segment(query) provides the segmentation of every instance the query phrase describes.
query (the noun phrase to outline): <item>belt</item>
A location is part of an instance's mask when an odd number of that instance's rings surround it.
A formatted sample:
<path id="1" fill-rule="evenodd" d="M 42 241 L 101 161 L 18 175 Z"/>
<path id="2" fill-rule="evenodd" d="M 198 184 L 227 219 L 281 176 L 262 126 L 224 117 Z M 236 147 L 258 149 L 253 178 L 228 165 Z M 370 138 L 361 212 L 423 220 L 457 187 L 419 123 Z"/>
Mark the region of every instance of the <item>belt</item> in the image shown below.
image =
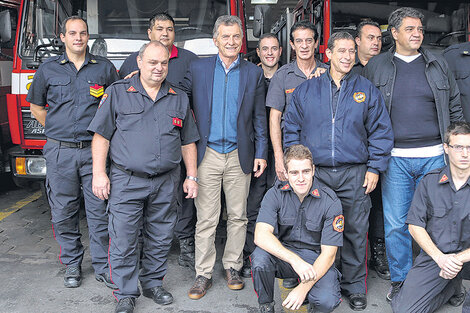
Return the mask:
<path id="1" fill-rule="evenodd" d="M 132 176 L 134 176 L 142 178 L 147 178 L 147 179 L 156 177 L 162 175 L 160 174 L 150 174 L 138 172 L 136 172 L 128 170 L 112 161 L 112 164 L 118 169 Z"/>
<path id="2" fill-rule="evenodd" d="M 91 145 L 91 141 L 72 142 L 68 142 L 56 140 L 51 138 L 47 138 L 47 141 L 58 144 L 61 146 L 63 146 L 71 148 L 77 148 L 82 149 L 87 147 Z"/>

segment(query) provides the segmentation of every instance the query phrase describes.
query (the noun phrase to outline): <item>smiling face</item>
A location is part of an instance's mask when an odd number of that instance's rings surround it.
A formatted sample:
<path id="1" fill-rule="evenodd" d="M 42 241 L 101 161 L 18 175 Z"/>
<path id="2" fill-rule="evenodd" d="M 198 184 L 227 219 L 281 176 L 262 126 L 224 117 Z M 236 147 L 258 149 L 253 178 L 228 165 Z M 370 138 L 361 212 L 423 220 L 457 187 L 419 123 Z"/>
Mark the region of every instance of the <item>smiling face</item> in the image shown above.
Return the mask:
<path id="1" fill-rule="evenodd" d="M 311 160 L 306 159 L 300 160 L 295 159 L 291 159 L 287 164 L 287 173 L 289 184 L 295 193 L 301 198 L 308 194 L 312 186 L 314 173 L 314 167 L 312 164 Z"/>
<path id="2" fill-rule="evenodd" d="M 354 40 L 350 39 L 339 39 L 334 42 L 333 50 L 327 49 L 326 52 L 327 57 L 330 59 L 330 72 L 334 77 L 334 73 L 336 73 L 343 77 L 346 74 L 351 70 L 354 65 L 355 59 L 355 44 Z"/>
<path id="3" fill-rule="evenodd" d="M 166 51 L 164 46 L 160 46 L 150 43 L 145 50 L 142 56 L 142 58 L 138 57 L 137 59 L 140 72 L 141 78 L 146 84 L 154 86 L 159 85 L 163 82 L 166 77 L 168 73 L 168 67 L 169 55 L 167 49 Z"/>
<path id="4" fill-rule="evenodd" d="M 259 43 L 259 48 L 256 49 L 258 55 L 262 64 L 267 67 L 271 68 L 275 67 L 278 63 L 282 52 L 282 47 L 280 47 L 277 39 L 271 37 L 267 37 L 262 39 Z"/>
<path id="5" fill-rule="evenodd" d="M 89 37 L 89 35 L 87 31 L 87 27 L 84 21 L 79 19 L 72 19 L 68 20 L 65 26 L 66 29 L 65 34 L 60 34 L 61 41 L 64 43 L 67 55 L 68 54 L 85 55 Z"/>
<path id="6" fill-rule="evenodd" d="M 218 27 L 217 36 L 213 40 L 218 49 L 220 57 L 223 59 L 228 59 L 233 61 L 237 58 L 242 46 L 242 33 L 240 28 L 238 24 L 226 25 L 222 24 Z"/>
<path id="7" fill-rule="evenodd" d="M 424 36 L 424 32 L 422 24 L 420 18 L 405 17 L 402 21 L 402 23 L 398 29 L 394 28 L 390 29 L 396 45 L 396 52 L 402 55 L 414 55 L 418 54 L 418 50 L 423 42 Z"/>

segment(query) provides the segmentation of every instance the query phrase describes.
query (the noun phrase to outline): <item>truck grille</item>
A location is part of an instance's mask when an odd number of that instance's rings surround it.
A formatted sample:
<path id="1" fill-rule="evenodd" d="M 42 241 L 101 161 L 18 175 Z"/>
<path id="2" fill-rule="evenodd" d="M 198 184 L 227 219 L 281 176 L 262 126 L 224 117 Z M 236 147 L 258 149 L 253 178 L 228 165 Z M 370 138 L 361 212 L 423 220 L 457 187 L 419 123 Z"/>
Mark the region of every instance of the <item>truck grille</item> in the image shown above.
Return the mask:
<path id="1" fill-rule="evenodd" d="M 22 118 L 24 134 L 24 138 L 27 139 L 45 139 L 45 130 L 43 126 L 33 117 L 30 110 L 28 109 L 22 109 Z"/>

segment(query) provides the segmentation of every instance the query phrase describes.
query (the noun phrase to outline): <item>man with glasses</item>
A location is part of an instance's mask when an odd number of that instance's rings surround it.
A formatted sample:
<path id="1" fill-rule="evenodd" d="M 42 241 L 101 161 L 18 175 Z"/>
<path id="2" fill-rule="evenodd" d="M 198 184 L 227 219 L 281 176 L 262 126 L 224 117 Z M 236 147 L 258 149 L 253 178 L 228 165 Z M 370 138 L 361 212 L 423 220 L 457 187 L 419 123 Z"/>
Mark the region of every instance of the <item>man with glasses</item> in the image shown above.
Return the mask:
<path id="1" fill-rule="evenodd" d="M 364 77 L 350 72 L 354 64 L 355 56 L 355 40 L 348 32 L 337 32 L 330 37 L 326 53 L 331 62 L 329 71 L 317 78 L 313 78 L 298 86 L 293 94 L 291 103 L 285 116 L 284 140 L 286 147 L 299 143 L 305 145 L 311 150 L 316 168 L 315 179 L 331 188 L 341 201 L 345 221 L 340 266 L 342 273 L 341 289 L 348 298 L 350 307 L 354 310 L 363 310 L 367 307 L 366 292 L 366 257 L 368 220 L 371 204 L 369 193 L 375 189 L 380 172 L 385 171 L 393 144 L 393 137 L 390 120 L 385 108 L 383 98 L 378 90 Z"/>
<path id="2" fill-rule="evenodd" d="M 463 121 L 450 125 L 445 134 L 444 143 L 444 150 L 448 157 L 449 162 L 446 167 L 428 172 L 420 182 L 413 198 L 406 222 L 412 236 L 422 249 L 409 272 L 400 291 L 392 300 L 392 307 L 394 312 L 406 313 L 423 312 L 433 312 L 447 302 L 455 307 L 461 305 L 465 297 L 465 292 L 462 288 L 462 279 L 469 279 L 470 243 L 470 212 L 469 208 L 470 198 L 470 124 Z"/>
<path id="3" fill-rule="evenodd" d="M 389 28 L 396 44 L 389 51 L 372 58 L 364 69 L 363 75 L 376 85 L 384 97 L 387 109 L 390 114 L 395 140 L 387 171 L 383 173 L 381 181 L 387 256 L 391 275 L 391 288 L 386 297 L 389 302 L 399 290 L 412 264 L 412 240 L 405 223 L 407 215 L 416 186 L 424 175 L 431 170 L 444 166 L 444 151 L 442 143 L 445 131 L 449 124 L 463 119 L 458 88 L 452 74 L 443 58 L 434 55 L 421 47 L 424 35 L 423 23 L 424 15 L 414 8 L 405 7 L 395 10 L 389 17 Z"/>

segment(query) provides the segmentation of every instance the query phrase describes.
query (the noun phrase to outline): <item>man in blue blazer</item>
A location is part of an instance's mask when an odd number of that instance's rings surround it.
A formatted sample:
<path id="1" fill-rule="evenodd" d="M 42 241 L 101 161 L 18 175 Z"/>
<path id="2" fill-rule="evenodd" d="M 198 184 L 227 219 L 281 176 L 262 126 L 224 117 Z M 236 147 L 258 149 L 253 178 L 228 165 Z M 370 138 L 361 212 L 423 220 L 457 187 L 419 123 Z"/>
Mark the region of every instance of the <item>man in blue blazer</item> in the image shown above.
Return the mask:
<path id="1" fill-rule="evenodd" d="M 266 168 L 267 148 L 267 134 L 265 108 L 264 76 L 262 70 L 253 64 L 245 61 L 239 56 L 243 39 L 241 20 L 234 16 L 220 16 L 214 25 L 213 40 L 218 49 L 218 56 L 192 61 L 181 87 L 188 93 L 201 139 L 197 143 L 198 174 L 199 194 L 195 201 L 197 212 L 197 219 L 195 239 L 195 259 L 196 280 L 188 294 L 191 299 L 200 299 L 212 285 L 212 273 L 216 258 L 214 239 L 220 215 L 220 199 L 222 186 L 225 193 L 228 219 L 227 224 L 227 239 L 224 254 L 222 259 L 225 277 L 229 288 L 235 290 L 242 289 L 245 285 L 239 274 L 243 261 L 243 248 L 245 240 L 247 220 L 246 215 L 246 205 L 252 170 L 258 178 Z"/>

